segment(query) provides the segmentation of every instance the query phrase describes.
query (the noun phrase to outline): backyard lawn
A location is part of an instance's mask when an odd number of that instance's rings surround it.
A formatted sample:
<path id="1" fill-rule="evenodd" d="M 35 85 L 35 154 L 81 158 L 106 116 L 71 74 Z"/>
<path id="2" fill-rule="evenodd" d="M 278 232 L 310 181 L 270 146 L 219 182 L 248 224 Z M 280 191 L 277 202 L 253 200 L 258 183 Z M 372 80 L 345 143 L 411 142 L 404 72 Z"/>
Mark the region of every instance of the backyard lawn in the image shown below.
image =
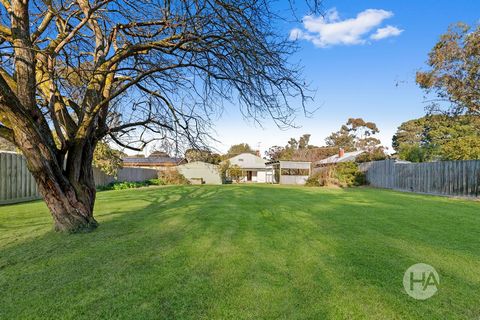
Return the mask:
<path id="1" fill-rule="evenodd" d="M 204 186 L 156 187 L 98 193 L 96 216 L 101 226 L 91 234 L 65 235 L 52 232 L 52 219 L 41 201 L 0 207 L 0 319 L 26 318 L 77 319 L 111 318 L 116 319 L 363 319 L 480 319 L 480 203 L 365 188 L 337 189 L 249 185 L 245 186 Z M 411 298 L 404 291 L 402 281 L 405 270 L 419 261 L 432 265 L 441 277 L 438 291 L 432 298 L 422 301 Z"/>

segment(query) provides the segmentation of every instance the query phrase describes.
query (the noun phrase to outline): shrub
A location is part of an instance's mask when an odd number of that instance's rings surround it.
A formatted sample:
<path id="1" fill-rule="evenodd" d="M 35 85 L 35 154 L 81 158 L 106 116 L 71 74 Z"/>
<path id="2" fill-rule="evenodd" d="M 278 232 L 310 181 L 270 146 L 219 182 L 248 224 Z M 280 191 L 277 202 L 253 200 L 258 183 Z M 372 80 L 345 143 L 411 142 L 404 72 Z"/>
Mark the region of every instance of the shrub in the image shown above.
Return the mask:
<path id="1" fill-rule="evenodd" d="M 243 172 L 241 168 L 237 165 L 232 165 L 228 170 L 228 177 L 230 178 L 238 184 L 243 176 Z"/>
<path id="2" fill-rule="evenodd" d="M 135 188 L 144 187 L 149 185 L 147 181 L 139 182 L 130 182 L 126 181 L 124 182 L 120 182 L 116 181 L 118 182 L 113 182 L 109 184 L 104 186 L 100 186 L 97 188 L 99 191 L 112 190 L 119 190 Z"/>
<path id="3" fill-rule="evenodd" d="M 306 186 L 311 186 L 315 187 L 322 186 L 330 186 L 334 185 L 342 187 L 346 187 L 357 186 L 365 184 L 365 178 L 364 174 L 360 171 L 357 164 L 353 162 L 343 162 L 338 164 L 322 168 L 308 178 L 306 182 Z"/>
<path id="4" fill-rule="evenodd" d="M 148 185 L 164 185 L 166 184 L 164 180 L 162 179 L 158 179 L 158 178 L 156 179 L 151 179 L 147 180 Z"/>
<path id="5" fill-rule="evenodd" d="M 344 187 L 357 186 L 365 184 L 365 177 L 364 173 L 359 170 L 357 163 L 351 162 L 344 162 L 342 163 L 338 163 L 334 168 L 334 175 L 337 181 L 338 181 L 338 185 Z"/>
<path id="6" fill-rule="evenodd" d="M 320 180 L 318 173 L 315 174 L 311 175 L 306 181 L 305 186 L 314 187 L 321 187 Z"/>
<path id="7" fill-rule="evenodd" d="M 170 169 L 172 170 L 159 171 L 158 176 L 158 180 L 164 181 L 160 184 L 169 185 L 183 185 L 190 184 L 189 180 L 175 169 Z"/>

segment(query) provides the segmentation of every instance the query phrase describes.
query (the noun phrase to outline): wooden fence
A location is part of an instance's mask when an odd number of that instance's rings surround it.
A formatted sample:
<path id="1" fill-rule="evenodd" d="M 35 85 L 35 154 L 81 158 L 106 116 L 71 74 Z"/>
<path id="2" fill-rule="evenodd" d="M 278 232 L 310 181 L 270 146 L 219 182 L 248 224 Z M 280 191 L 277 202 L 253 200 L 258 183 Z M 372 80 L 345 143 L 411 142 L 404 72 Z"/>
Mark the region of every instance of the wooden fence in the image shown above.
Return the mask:
<path id="1" fill-rule="evenodd" d="M 360 169 L 366 173 L 367 182 L 374 187 L 384 188 L 421 193 L 441 195 L 469 197 L 478 197 L 480 194 L 480 160 L 452 161 L 444 161 L 419 163 L 397 162 L 394 160 L 385 160 L 366 163 L 360 165 Z"/>
<path id="2" fill-rule="evenodd" d="M 28 201 L 41 198 L 35 180 L 27 168 L 25 158 L 20 154 L 2 151 L 0 154 L 0 204 L 8 204 Z M 124 168 L 120 169 L 116 178 L 106 174 L 94 167 L 94 177 L 96 186 L 100 186 L 108 184 L 114 181 L 142 181 L 158 177 L 158 171 L 153 169 L 133 168 Z"/>
<path id="3" fill-rule="evenodd" d="M 33 177 L 27 169 L 25 158 L 20 154 L 8 152 L 2 152 L 0 155 L 0 204 L 14 203 L 17 202 L 29 201 L 40 197 L 36 183 Z"/>

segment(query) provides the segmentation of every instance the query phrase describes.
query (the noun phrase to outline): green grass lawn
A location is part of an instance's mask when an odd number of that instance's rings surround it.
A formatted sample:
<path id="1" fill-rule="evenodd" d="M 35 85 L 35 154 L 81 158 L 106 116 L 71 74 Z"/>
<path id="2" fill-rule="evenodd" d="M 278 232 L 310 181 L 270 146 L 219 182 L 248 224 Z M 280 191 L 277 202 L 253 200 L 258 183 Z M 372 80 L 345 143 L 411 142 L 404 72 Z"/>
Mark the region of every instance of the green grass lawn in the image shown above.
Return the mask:
<path id="1" fill-rule="evenodd" d="M 142 189 L 102 192 L 97 195 L 96 216 L 101 226 L 91 234 L 67 235 L 54 233 L 50 216 L 42 201 L 0 207 L 0 319 L 24 318 L 79 319 L 109 318 L 116 319 L 326 319 L 480 319 L 480 203 L 363 188 L 345 190 L 252 185 L 248 186 L 210 186 L 154 187 Z M 413 300 L 403 291 L 403 273 L 409 266 L 419 262 L 431 264 L 441 276 L 438 293 L 426 301 Z"/>

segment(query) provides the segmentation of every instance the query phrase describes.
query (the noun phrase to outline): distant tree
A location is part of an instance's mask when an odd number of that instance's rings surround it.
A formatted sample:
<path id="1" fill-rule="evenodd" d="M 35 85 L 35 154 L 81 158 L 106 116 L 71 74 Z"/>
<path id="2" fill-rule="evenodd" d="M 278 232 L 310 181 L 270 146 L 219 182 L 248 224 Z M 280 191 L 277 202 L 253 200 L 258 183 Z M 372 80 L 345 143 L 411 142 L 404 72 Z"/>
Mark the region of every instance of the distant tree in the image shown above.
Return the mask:
<path id="1" fill-rule="evenodd" d="M 189 149 L 185 152 L 185 157 L 188 162 L 199 161 L 200 161 L 213 164 L 219 164 L 222 160 L 222 156 L 217 153 L 213 153 L 213 152 L 209 150 Z"/>
<path id="2" fill-rule="evenodd" d="M 106 174 L 116 176 L 118 171 L 122 166 L 122 159 L 125 155 L 123 152 L 113 149 L 105 142 L 99 142 L 96 147 L 94 153 L 93 161 L 93 165 L 98 168 Z"/>
<path id="3" fill-rule="evenodd" d="M 228 171 L 230 168 L 231 164 L 229 160 L 226 160 L 219 163 L 219 170 L 222 181 L 222 183 L 225 183 L 227 179 Z"/>
<path id="4" fill-rule="evenodd" d="M 279 160 L 293 160 L 291 159 L 300 160 L 305 155 L 306 151 L 317 147 L 309 144 L 311 134 L 303 134 L 298 140 L 295 138 L 290 138 L 285 147 L 275 146 L 271 147 L 265 152 L 266 158 L 272 161 Z"/>
<path id="5" fill-rule="evenodd" d="M 298 141 L 298 149 L 305 149 L 313 147 L 309 145 L 309 143 L 311 135 L 309 134 L 305 134 L 301 136 Z"/>
<path id="6" fill-rule="evenodd" d="M 271 161 L 277 161 L 282 159 L 282 156 L 285 150 L 285 148 L 280 146 L 271 146 L 266 152 L 265 150 L 265 155 L 268 160 Z"/>
<path id="7" fill-rule="evenodd" d="M 421 146 L 424 142 L 425 137 L 424 133 L 425 129 L 425 118 L 416 119 L 407 121 L 401 124 L 398 128 L 395 134 L 392 139 L 392 146 L 395 151 L 399 152 L 402 146 Z"/>
<path id="8" fill-rule="evenodd" d="M 228 153 L 224 156 L 227 158 L 230 158 L 234 156 L 238 155 L 242 153 L 248 153 L 255 154 L 255 151 L 246 143 L 239 143 L 241 144 L 232 145 L 227 152 Z"/>
<path id="9" fill-rule="evenodd" d="M 424 162 L 429 161 L 429 158 L 430 154 L 426 148 L 422 147 L 419 145 L 402 145 L 401 147 L 397 153 L 397 157 L 402 160 L 413 162 Z"/>
<path id="10" fill-rule="evenodd" d="M 228 176 L 233 180 L 238 183 L 239 183 L 241 179 L 243 176 L 243 172 L 241 168 L 237 165 L 233 165 L 228 168 Z"/>
<path id="11" fill-rule="evenodd" d="M 431 115 L 421 118 L 407 121 L 401 124 L 398 129 L 392 140 L 392 144 L 400 159 L 415 162 L 420 162 L 436 160 L 459 160 L 478 159 L 480 155 L 478 151 L 480 143 L 480 118 L 477 116 L 472 116 L 462 115 L 458 116 L 438 115 Z"/>
<path id="12" fill-rule="evenodd" d="M 464 136 L 456 139 L 452 139 L 444 143 L 441 150 L 440 154 L 443 160 L 480 160 L 480 136 Z"/>
<path id="13" fill-rule="evenodd" d="M 383 160 L 387 159 L 387 154 L 386 156 L 385 150 L 383 146 L 378 146 L 372 149 L 366 150 L 365 149 L 366 152 L 361 154 L 356 158 L 356 162 L 359 163 L 366 162 Z"/>
<path id="14" fill-rule="evenodd" d="M 327 146 L 330 147 L 342 148 L 346 151 L 348 152 L 356 150 L 355 149 L 355 136 L 351 133 L 349 129 L 346 125 L 342 125 L 342 126 L 339 131 L 335 132 L 334 132 L 328 136 L 325 140 Z"/>
<path id="15" fill-rule="evenodd" d="M 473 28 L 464 23 L 460 23 L 450 26 L 447 32 L 440 37 L 440 39 L 429 54 L 428 65 L 430 70 L 417 72 L 416 76 L 416 80 L 420 87 L 425 90 L 427 94 L 433 94 L 434 97 L 429 106 L 430 111 L 445 110 L 454 115 L 465 113 L 473 115 L 480 115 L 480 83 L 479 79 L 480 61 L 480 26 Z"/>
<path id="16" fill-rule="evenodd" d="M 316 147 L 305 149 L 299 150 L 295 153 L 294 158 L 297 160 L 308 161 L 312 161 L 312 162 L 324 159 L 339 153 L 339 148 L 337 147 L 332 147 L 324 146 L 322 147 Z"/>
<path id="17" fill-rule="evenodd" d="M 333 133 L 325 139 L 327 146 L 341 148 L 348 152 L 356 150 L 362 150 L 367 151 L 367 154 L 363 156 L 364 160 L 379 160 L 386 157 L 384 149 L 381 145 L 381 141 L 374 136 L 380 131 L 375 123 L 365 121 L 361 118 L 349 118 L 346 124 L 342 125 L 339 131 Z"/>

